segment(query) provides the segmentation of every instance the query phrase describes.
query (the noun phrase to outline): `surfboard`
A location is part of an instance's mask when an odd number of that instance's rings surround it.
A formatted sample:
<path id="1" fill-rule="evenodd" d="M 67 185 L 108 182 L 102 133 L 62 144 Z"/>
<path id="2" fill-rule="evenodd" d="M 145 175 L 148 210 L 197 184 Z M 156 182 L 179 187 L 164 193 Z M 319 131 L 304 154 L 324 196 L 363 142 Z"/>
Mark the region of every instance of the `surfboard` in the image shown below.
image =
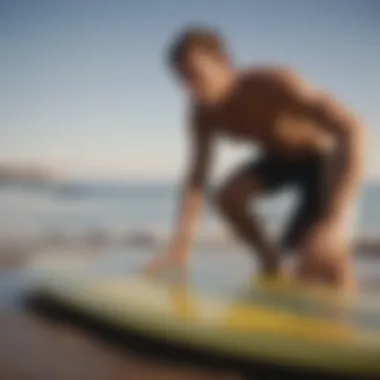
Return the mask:
<path id="1" fill-rule="evenodd" d="M 173 280 L 153 279 L 136 274 L 106 274 L 95 271 L 89 274 L 84 273 L 90 262 L 85 260 L 57 259 L 39 264 L 31 286 L 31 292 L 50 297 L 56 301 L 103 322 L 122 329 L 135 331 L 144 335 L 194 349 L 240 360 L 260 362 L 339 373 L 347 373 L 361 375 L 380 374 L 380 306 L 374 296 L 362 295 L 355 301 L 340 302 L 336 295 L 319 292 L 307 292 L 296 284 L 272 281 L 258 281 L 248 284 L 225 295 L 201 292 L 190 283 L 179 283 Z"/>

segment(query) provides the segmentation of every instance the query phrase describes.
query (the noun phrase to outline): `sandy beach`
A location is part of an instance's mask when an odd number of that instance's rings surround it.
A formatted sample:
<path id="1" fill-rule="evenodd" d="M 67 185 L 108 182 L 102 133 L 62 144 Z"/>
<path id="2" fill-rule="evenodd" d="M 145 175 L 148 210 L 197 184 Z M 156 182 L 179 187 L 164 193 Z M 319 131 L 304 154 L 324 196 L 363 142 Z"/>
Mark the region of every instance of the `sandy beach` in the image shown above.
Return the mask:
<path id="1" fill-rule="evenodd" d="M 45 380 L 79 380 L 88 379 L 101 380 L 109 379 L 120 380 L 124 379 L 169 380 L 181 379 L 185 380 L 238 379 L 238 375 L 220 373 L 190 368 L 183 368 L 156 363 L 137 356 L 132 353 L 129 355 L 121 354 L 109 347 L 104 346 L 75 330 L 54 327 L 34 318 L 20 310 L 12 310 L 2 315 L 0 333 L 2 341 L 0 345 L 0 378 L 6 380 L 29 380 L 34 379 Z"/>
<path id="2" fill-rule="evenodd" d="M 134 352 L 123 352 L 96 340 L 75 328 L 56 324 L 43 319 L 27 310 L 21 301 L 24 290 L 20 285 L 22 281 L 22 266 L 20 262 L 17 268 L 0 268 L 0 277 L 2 281 L 0 299 L 0 379 L 5 380 L 82 380 L 86 379 L 101 380 L 120 380 L 124 379 L 135 380 L 233 380 L 241 378 L 236 374 L 219 372 L 197 368 L 165 364 L 140 356 Z"/>

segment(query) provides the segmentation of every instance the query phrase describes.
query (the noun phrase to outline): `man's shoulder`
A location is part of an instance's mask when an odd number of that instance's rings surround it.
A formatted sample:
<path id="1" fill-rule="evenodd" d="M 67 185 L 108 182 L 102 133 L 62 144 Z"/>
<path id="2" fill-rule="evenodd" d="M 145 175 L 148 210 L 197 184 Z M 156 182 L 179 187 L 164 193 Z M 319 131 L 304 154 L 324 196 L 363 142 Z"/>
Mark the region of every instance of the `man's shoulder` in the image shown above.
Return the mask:
<path id="1" fill-rule="evenodd" d="M 277 83 L 280 84 L 295 84 L 302 81 L 301 75 L 293 68 L 289 66 L 268 64 L 269 65 L 260 65 L 250 66 L 241 70 L 240 75 L 241 81 L 247 85 L 252 84 L 262 83 L 273 84 Z"/>

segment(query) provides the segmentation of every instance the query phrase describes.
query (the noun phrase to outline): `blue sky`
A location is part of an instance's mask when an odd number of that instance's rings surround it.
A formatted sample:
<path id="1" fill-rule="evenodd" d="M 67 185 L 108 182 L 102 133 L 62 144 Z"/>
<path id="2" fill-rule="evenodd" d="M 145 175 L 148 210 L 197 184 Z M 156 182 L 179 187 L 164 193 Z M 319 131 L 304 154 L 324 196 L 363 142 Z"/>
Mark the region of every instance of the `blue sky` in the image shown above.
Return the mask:
<path id="1" fill-rule="evenodd" d="M 239 64 L 270 62 L 290 64 L 313 82 L 330 90 L 358 112 L 370 129 L 370 144 L 368 148 L 368 177 L 380 179 L 380 22 L 380 3 L 376 0 L 191 0 L 132 0 L 128 1 L 66 0 L 35 1 L 3 0 L 0 4 L 0 160 L 12 162 L 31 162 L 51 165 L 65 176 L 80 176 L 142 178 L 173 178 L 178 176 L 185 162 L 187 152 L 183 123 L 184 99 L 163 64 L 164 49 L 168 41 L 183 24 L 199 22 L 217 27 L 224 33 Z M 244 147 L 222 144 L 216 171 L 223 171 L 236 164 L 248 151 Z"/>

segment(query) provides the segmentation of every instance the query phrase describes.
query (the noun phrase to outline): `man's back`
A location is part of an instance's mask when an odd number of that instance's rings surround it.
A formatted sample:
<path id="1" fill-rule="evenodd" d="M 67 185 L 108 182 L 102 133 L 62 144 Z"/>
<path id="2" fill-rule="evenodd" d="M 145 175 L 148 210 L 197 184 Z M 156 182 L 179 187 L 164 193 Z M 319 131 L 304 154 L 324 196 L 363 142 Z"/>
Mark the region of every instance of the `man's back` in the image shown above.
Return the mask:
<path id="1" fill-rule="evenodd" d="M 292 92 L 314 91 L 291 70 L 277 67 L 260 67 L 244 71 L 240 73 L 235 83 L 221 100 L 209 106 L 200 106 L 194 107 L 194 128 L 198 129 L 197 133 L 206 137 L 220 135 L 236 140 L 255 143 L 269 153 L 277 155 L 296 155 L 324 150 L 329 146 L 330 140 L 329 135 L 315 125 L 315 121 L 302 114 L 297 107 L 297 99 L 292 98 Z"/>

